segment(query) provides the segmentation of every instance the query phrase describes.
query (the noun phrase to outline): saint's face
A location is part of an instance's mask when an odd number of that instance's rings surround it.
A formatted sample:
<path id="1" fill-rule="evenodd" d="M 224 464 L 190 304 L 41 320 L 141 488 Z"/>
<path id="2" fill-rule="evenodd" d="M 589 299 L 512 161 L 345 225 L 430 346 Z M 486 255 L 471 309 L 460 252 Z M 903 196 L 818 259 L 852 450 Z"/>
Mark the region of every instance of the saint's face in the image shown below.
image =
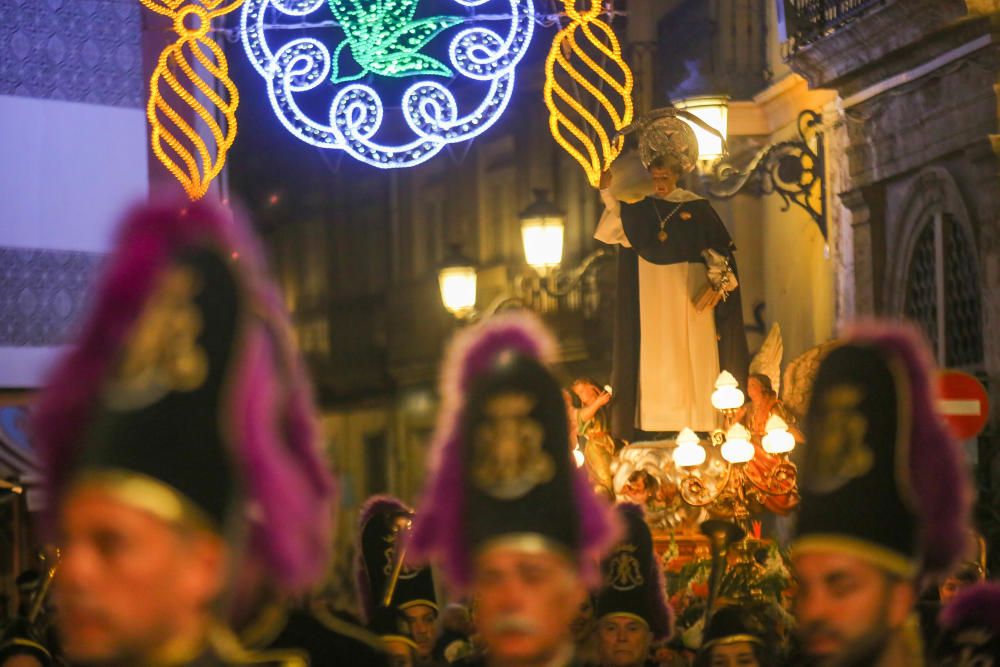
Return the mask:
<path id="1" fill-rule="evenodd" d="M 607 615 L 598 622 L 598 649 L 601 667 L 632 667 L 642 665 L 646 660 L 651 640 L 651 634 L 646 624 L 634 617 L 622 615 Z"/>
<path id="2" fill-rule="evenodd" d="M 678 178 L 677 174 L 671 169 L 655 167 L 649 170 L 652 178 L 654 190 L 654 194 L 660 197 L 664 197 L 668 195 L 677 188 Z"/>
<path id="3" fill-rule="evenodd" d="M 58 574 L 53 583 L 63 649 L 72 662 L 100 664 L 120 662 L 142 665 L 167 651 L 187 649 L 198 650 L 207 626 L 204 611 L 222 587 L 224 550 L 220 539 L 207 533 L 182 530 L 146 512 L 122 503 L 98 489 L 81 489 L 67 498 L 60 516 L 61 562 Z"/>
<path id="4" fill-rule="evenodd" d="M 545 551 L 524 551 L 512 546 L 499 545 L 490 547 L 478 555 L 475 566 L 474 592 L 477 628 L 497 665 L 543 663 L 556 657 L 561 649 L 570 643 L 571 624 L 587 594 L 572 564 L 561 554 Z"/>
<path id="5" fill-rule="evenodd" d="M 911 583 L 893 578 L 881 569 L 855 556 L 833 551 L 797 554 L 794 559 L 796 578 L 799 585 L 795 602 L 795 613 L 804 652 L 819 664 L 832 660 L 852 660 L 878 656 L 893 632 L 901 627 L 912 607 L 914 595 Z"/>

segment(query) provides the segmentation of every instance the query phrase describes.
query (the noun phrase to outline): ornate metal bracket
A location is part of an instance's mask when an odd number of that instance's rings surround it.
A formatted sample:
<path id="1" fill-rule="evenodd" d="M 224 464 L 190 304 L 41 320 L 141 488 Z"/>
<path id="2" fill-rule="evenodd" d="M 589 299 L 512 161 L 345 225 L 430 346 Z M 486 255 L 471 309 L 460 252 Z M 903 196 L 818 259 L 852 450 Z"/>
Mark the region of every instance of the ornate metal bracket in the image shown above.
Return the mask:
<path id="1" fill-rule="evenodd" d="M 597 261 L 614 258 L 614 253 L 610 248 L 600 247 L 592 252 L 583 260 L 579 266 L 568 271 L 563 271 L 560 266 L 550 270 L 543 276 L 538 276 L 538 280 L 532 281 L 521 281 L 518 285 L 518 290 L 541 290 L 554 297 L 565 296 L 578 286 L 581 281 L 594 267 Z"/>
<path id="2" fill-rule="evenodd" d="M 824 239 L 828 241 L 826 192 L 825 185 L 825 151 L 821 116 L 813 110 L 804 110 L 798 115 L 797 125 L 800 139 L 779 142 L 766 146 L 759 151 L 744 169 L 738 169 L 724 159 L 715 166 L 714 173 L 716 181 L 708 190 L 710 197 L 721 199 L 731 198 L 743 189 L 751 179 L 756 179 L 763 194 L 777 193 L 784 202 L 783 211 L 787 211 L 793 203 L 808 213 L 817 225 Z M 813 141 L 815 145 L 815 150 L 810 146 Z"/>

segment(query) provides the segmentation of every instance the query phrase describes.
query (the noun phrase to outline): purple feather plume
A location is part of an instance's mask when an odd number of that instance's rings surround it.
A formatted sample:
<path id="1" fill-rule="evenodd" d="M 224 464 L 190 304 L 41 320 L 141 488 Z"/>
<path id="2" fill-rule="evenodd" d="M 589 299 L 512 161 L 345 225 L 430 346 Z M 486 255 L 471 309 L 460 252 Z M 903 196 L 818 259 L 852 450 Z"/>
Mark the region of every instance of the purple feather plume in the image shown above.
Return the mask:
<path id="1" fill-rule="evenodd" d="M 355 585 L 363 620 L 366 626 L 372 622 L 376 609 L 362 547 L 362 537 L 365 527 L 373 517 L 388 513 L 407 513 L 412 514 L 414 510 L 393 495 L 379 494 L 368 498 L 363 504 L 359 511 L 359 520 L 357 525 L 356 546 L 354 558 Z"/>
<path id="2" fill-rule="evenodd" d="M 963 626 L 974 625 L 988 628 L 994 633 L 1000 633 L 1000 583 L 994 582 L 983 582 L 964 589 L 959 592 L 951 602 L 942 609 L 939 619 L 942 626 L 949 629 L 955 629 Z"/>
<path id="3" fill-rule="evenodd" d="M 230 211 L 204 200 L 192 203 L 172 196 L 153 196 L 150 202 L 132 207 L 117 234 L 114 249 L 97 284 L 96 298 L 73 346 L 52 370 L 33 416 L 31 428 L 41 455 L 48 501 L 43 523 L 51 528 L 77 462 L 79 443 L 94 410 L 102 387 L 132 327 L 156 285 L 157 278 L 178 251 L 208 243 L 225 249 L 239 266 L 241 278 L 252 299 L 264 314 L 251 329 L 241 358 L 237 360 L 240 372 L 227 410 L 239 450 L 234 455 L 244 475 L 247 494 L 261 515 L 251 528 L 250 544 L 285 590 L 301 590 L 324 574 L 330 548 L 331 510 L 337 494 L 317 447 L 318 435 L 311 390 L 298 354 L 293 351 L 287 314 L 266 274 L 263 256 L 248 226 Z"/>
<path id="4" fill-rule="evenodd" d="M 461 447 L 464 436 L 460 429 L 460 420 L 465 404 L 465 395 L 479 376 L 490 369 L 505 353 L 516 352 L 548 364 L 555 360 L 558 349 L 556 341 L 537 317 L 525 312 L 499 314 L 482 323 L 458 332 L 448 348 L 442 368 L 440 387 L 442 403 L 432 441 L 427 488 L 419 506 L 410 543 L 410 552 L 415 559 L 438 558 L 446 579 L 458 592 L 466 589 L 471 579 L 471 563 L 465 539 L 466 534 L 463 511 L 465 505 Z M 609 508 L 595 496 L 581 471 L 574 470 L 572 483 L 579 517 L 580 555 L 581 572 L 593 586 L 599 584 L 600 578 L 596 562 L 617 536 Z"/>
<path id="5" fill-rule="evenodd" d="M 901 360 L 909 382 L 911 412 L 909 466 L 912 501 L 920 518 L 921 534 L 922 574 L 930 577 L 949 572 L 965 552 L 969 534 L 972 491 L 964 456 L 955 437 L 938 414 L 935 401 L 934 364 L 923 335 L 911 325 L 897 323 L 869 322 L 859 324 L 850 331 L 848 337 L 853 342 L 866 342 L 891 351 Z"/>

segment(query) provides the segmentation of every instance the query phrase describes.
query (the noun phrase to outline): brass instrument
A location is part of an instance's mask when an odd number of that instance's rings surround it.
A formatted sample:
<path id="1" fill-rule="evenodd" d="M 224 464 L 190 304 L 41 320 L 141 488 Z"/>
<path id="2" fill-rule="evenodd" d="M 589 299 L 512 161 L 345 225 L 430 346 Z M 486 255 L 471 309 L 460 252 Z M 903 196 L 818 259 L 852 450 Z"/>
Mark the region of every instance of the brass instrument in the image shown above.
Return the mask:
<path id="1" fill-rule="evenodd" d="M 701 522 L 700 529 L 709 538 L 712 560 L 709 581 L 709 593 L 706 605 L 705 615 L 706 621 L 710 616 L 716 602 L 727 566 L 727 557 L 729 546 L 733 543 L 743 539 L 745 532 L 735 524 L 729 521 L 714 519 Z"/>

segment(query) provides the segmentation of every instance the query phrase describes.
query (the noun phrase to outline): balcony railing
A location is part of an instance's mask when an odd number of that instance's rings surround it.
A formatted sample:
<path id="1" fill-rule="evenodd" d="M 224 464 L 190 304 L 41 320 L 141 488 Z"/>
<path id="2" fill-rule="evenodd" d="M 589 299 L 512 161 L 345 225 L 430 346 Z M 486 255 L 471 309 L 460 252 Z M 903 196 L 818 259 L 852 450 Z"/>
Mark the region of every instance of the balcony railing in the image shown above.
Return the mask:
<path id="1" fill-rule="evenodd" d="M 874 8 L 884 5 L 887 0 L 783 0 L 789 51 L 792 52 L 837 30 Z"/>

